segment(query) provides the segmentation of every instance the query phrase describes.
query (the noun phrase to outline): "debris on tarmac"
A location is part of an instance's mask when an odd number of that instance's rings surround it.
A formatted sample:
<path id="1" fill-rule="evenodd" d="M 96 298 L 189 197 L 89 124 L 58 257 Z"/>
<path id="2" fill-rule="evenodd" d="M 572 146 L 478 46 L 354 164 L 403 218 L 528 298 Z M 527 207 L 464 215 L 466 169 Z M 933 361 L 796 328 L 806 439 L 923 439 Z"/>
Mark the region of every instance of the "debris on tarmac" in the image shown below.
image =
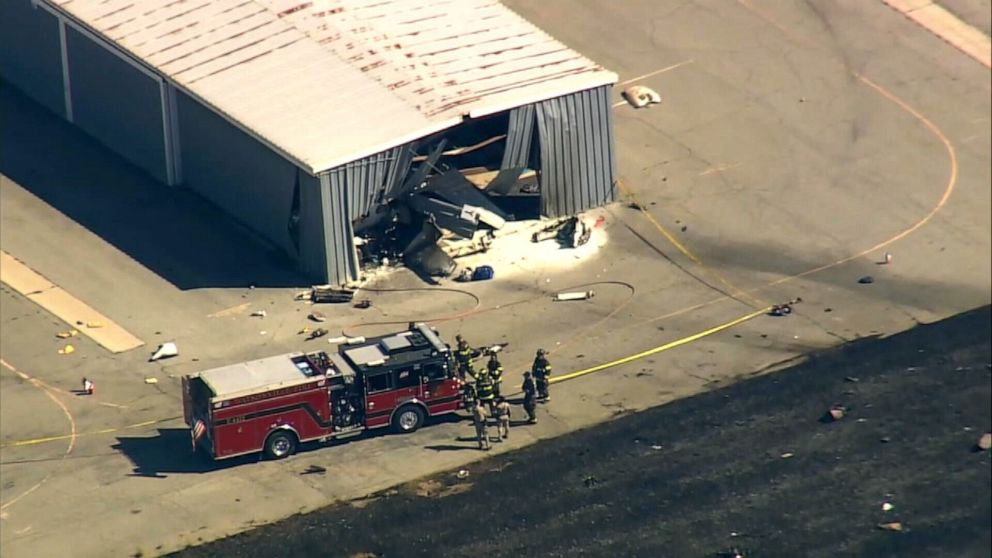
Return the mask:
<path id="1" fill-rule="evenodd" d="M 258 310 L 253 312 L 249 315 L 252 317 L 259 317 L 263 318 L 267 316 L 267 314 L 266 310 Z"/>
<path id="2" fill-rule="evenodd" d="M 314 474 L 322 474 L 326 473 L 326 468 L 321 466 L 312 464 L 307 467 L 304 471 L 300 473 L 301 475 Z"/>
<path id="3" fill-rule="evenodd" d="M 307 316 L 311 320 L 317 322 L 326 322 L 326 317 L 323 313 L 314 311 Z"/>
<path id="4" fill-rule="evenodd" d="M 308 335 L 307 340 L 311 340 L 327 335 L 328 331 L 323 328 L 318 328 L 312 332 Z"/>
<path id="5" fill-rule="evenodd" d="M 828 410 L 824 416 L 825 422 L 835 422 L 841 420 L 845 415 L 845 408 L 840 406 L 835 406 Z"/>
<path id="6" fill-rule="evenodd" d="M 91 321 L 93 322 L 88 322 L 85 324 L 87 328 L 91 328 L 93 329 L 105 327 L 105 324 L 101 321 Z"/>
<path id="7" fill-rule="evenodd" d="M 144 379 L 144 383 L 149 384 L 156 384 L 158 383 L 158 379 L 154 377 L 147 377 Z"/>
<path id="8" fill-rule="evenodd" d="M 470 476 L 470 472 L 469 471 L 465 469 L 461 469 L 456 473 L 456 477 L 459 479 L 464 479 L 469 477 Z"/>
<path id="9" fill-rule="evenodd" d="M 599 484 L 601 482 L 594 476 L 587 476 L 583 479 L 583 483 L 587 488 L 591 488 Z"/>
<path id="10" fill-rule="evenodd" d="M 887 502 L 883 502 L 881 509 L 886 512 L 891 511 L 894 507 L 891 503 Z"/>
<path id="11" fill-rule="evenodd" d="M 61 339 L 65 339 L 69 338 L 74 337 L 79 334 L 78 330 L 73 329 L 71 330 L 57 333 L 56 336 Z"/>
<path id="12" fill-rule="evenodd" d="M 174 342 L 167 342 L 160 345 L 157 350 L 153 353 L 149 359 L 150 362 L 159 360 L 159 359 L 175 357 L 179 354 L 177 346 Z"/>
<path id="13" fill-rule="evenodd" d="M 623 90 L 622 95 L 627 102 L 635 108 L 643 108 L 653 104 L 661 103 L 662 99 L 658 93 L 652 89 L 648 87 L 640 85 L 635 85 Z"/>
<path id="14" fill-rule="evenodd" d="M 790 452 L 784 452 L 786 453 L 782 453 L 780 457 L 783 459 L 786 459 L 794 457 L 794 453 Z"/>
<path id="15" fill-rule="evenodd" d="M 847 376 L 843 379 L 847 382 L 851 383 L 855 383 L 859 382 L 859 378 L 851 376 Z"/>
<path id="16" fill-rule="evenodd" d="M 888 522 L 886 523 L 877 524 L 879 529 L 884 530 L 896 532 L 900 532 L 904 531 L 904 527 L 901 522 Z"/>
<path id="17" fill-rule="evenodd" d="M 863 284 L 870 284 L 874 283 L 874 279 L 871 275 L 867 275 L 858 279 L 858 283 Z"/>
<path id="18" fill-rule="evenodd" d="M 75 351 L 75 347 L 73 345 L 69 344 L 64 347 L 58 350 L 58 354 L 66 355 L 71 354 Z"/>
<path id="19" fill-rule="evenodd" d="M 982 435 L 979 439 L 976 444 L 979 450 L 986 451 L 992 449 L 992 433 L 987 432 Z"/>
<path id="20" fill-rule="evenodd" d="M 567 301 L 584 300 L 594 297 L 594 291 L 589 291 L 556 293 L 552 300 L 557 301 Z"/>

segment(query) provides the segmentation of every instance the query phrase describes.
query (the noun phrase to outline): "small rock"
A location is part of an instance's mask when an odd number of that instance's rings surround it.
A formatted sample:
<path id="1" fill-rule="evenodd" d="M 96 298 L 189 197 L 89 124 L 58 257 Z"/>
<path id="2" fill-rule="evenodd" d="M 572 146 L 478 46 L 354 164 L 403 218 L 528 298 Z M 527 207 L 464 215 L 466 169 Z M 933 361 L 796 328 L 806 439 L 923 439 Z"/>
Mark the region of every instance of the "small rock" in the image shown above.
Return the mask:
<path id="1" fill-rule="evenodd" d="M 903 532 L 904 528 L 901 522 L 889 522 L 887 523 L 882 523 L 878 525 L 878 528 L 884 530 L 898 532 Z"/>
<path id="2" fill-rule="evenodd" d="M 583 481 L 584 485 L 588 488 L 590 488 L 596 485 L 600 482 L 596 477 L 592 476 L 586 476 Z"/>
<path id="3" fill-rule="evenodd" d="M 858 279 L 858 283 L 863 284 L 871 284 L 874 282 L 874 278 L 870 275 L 866 275 Z"/>
<path id="4" fill-rule="evenodd" d="M 985 451 L 992 449 L 992 433 L 984 433 L 979 439 L 976 445 L 980 450 Z"/>

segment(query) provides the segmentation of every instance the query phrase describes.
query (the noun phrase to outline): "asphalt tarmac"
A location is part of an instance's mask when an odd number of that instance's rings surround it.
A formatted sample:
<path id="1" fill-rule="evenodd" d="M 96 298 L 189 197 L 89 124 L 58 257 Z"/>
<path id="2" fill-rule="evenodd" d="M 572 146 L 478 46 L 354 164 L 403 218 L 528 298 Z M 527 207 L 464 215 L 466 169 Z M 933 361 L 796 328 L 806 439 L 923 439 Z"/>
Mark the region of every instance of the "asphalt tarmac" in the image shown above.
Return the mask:
<path id="1" fill-rule="evenodd" d="M 468 466 L 461 475 L 453 470 L 354 502 L 337 505 L 175 554 L 186 557 L 238 557 L 579 556 L 717 556 L 735 547 L 748 556 L 989 556 L 992 552 L 992 484 L 989 452 L 976 449 L 977 439 L 992 426 L 992 352 L 989 305 L 940 322 L 920 326 L 885 339 L 867 338 L 809 357 L 792 367 L 636 414 Z M 835 422 L 823 417 L 833 405 L 844 407 L 845 415 Z M 902 531 L 882 529 L 885 523 L 900 523 Z"/>

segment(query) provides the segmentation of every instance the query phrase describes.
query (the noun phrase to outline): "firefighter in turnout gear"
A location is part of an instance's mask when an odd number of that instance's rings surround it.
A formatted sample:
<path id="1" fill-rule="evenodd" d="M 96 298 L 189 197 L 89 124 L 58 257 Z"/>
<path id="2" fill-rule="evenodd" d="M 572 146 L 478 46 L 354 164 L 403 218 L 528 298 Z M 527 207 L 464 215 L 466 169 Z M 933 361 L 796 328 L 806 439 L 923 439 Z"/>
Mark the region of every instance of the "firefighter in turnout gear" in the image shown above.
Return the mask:
<path id="1" fill-rule="evenodd" d="M 544 402 L 550 401 L 549 388 L 549 382 L 551 374 L 551 365 L 546 356 L 546 351 L 543 349 L 538 349 L 532 368 L 533 375 L 535 380 L 538 398 Z"/>
<path id="2" fill-rule="evenodd" d="M 503 371 L 502 365 L 499 361 L 495 352 L 491 352 L 490 357 L 486 368 L 489 376 L 493 384 L 495 396 L 499 398 L 501 394 L 501 387 Z"/>
<path id="3" fill-rule="evenodd" d="M 477 397 L 477 393 L 474 384 L 467 382 L 463 382 L 461 388 L 461 394 L 464 408 L 470 412 Z"/>
<path id="4" fill-rule="evenodd" d="M 488 373 L 480 373 L 475 384 L 475 389 L 477 394 L 477 398 L 485 405 L 489 407 L 490 411 L 494 410 L 495 402 L 495 395 L 493 382 L 490 378 Z"/>
<path id="5" fill-rule="evenodd" d="M 459 333 L 456 337 L 457 346 L 454 353 L 459 375 L 463 380 L 468 376 L 476 377 L 473 365 L 473 351 L 465 339 Z"/>
<path id="6" fill-rule="evenodd" d="M 496 405 L 497 431 L 500 441 L 508 438 L 509 429 L 510 427 L 511 407 L 508 401 L 502 397 L 498 397 Z"/>
<path id="7" fill-rule="evenodd" d="M 488 433 L 488 423 L 489 413 L 485 404 L 477 400 L 473 402 L 472 411 L 477 440 L 478 440 L 480 450 L 488 450 L 491 448 Z"/>
<path id="8" fill-rule="evenodd" d="M 532 378 L 531 372 L 525 370 L 524 375 L 524 381 L 521 387 L 524 394 L 523 405 L 524 409 L 528 416 L 528 423 L 532 424 L 536 422 L 536 389 L 535 384 Z"/>

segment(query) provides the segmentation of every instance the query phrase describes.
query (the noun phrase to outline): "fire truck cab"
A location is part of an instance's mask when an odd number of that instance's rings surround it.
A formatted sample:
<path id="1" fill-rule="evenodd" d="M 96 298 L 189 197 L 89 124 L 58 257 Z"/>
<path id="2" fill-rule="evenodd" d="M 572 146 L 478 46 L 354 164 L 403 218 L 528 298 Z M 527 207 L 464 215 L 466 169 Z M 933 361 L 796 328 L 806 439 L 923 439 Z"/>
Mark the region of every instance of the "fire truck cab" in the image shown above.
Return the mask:
<path id="1" fill-rule="evenodd" d="M 356 434 L 366 430 L 392 426 L 397 432 L 410 433 L 421 427 L 427 417 L 455 412 L 462 407 L 461 384 L 456 377 L 450 349 L 428 325 L 411 324 L 408 330 L 339 346 L 337 351 L 326 352 L 290 353 L 203 371 L 183 378 L 184 415 L 190 430 L 194 449 L 202 449 L 215 460 L 262 451 L 271 458 L 281 458 L 293 454 L 302 442 L 323 441 Z"/>

